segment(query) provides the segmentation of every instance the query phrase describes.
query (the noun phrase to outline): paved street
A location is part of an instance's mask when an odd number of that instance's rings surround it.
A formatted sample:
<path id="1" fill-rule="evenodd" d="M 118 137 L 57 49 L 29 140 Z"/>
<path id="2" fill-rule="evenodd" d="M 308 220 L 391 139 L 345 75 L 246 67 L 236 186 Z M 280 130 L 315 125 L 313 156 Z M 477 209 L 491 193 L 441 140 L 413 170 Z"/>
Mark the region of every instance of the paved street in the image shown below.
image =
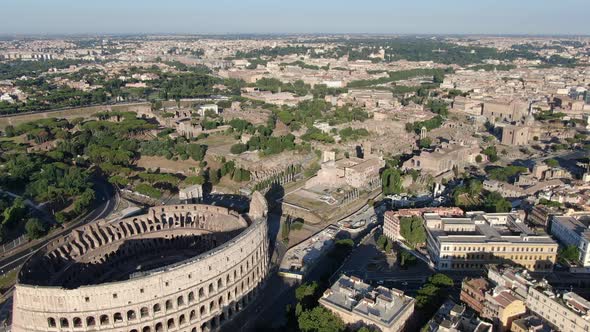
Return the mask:
<path id="1" fill-rule="evenodd" d="M 285 321 L 285 314 L 287 305 L 293 305 L 296 303 L 295 294 L 295 289 L 300 283 L 294 280 L 290 280 L 279 277 L 275 272 L 269 276 L 266 286 L 261 295 L 253 304 L 243 311 L 240 317 L 228 325 L 224 326 L 223 331 L 261 331 L 265 328 L 281 326 Z M 331 272 L 333 264 L 330 260 L 331 256 L 323 256 L 320 260 L 309 272 L 305 277 L 304 282 L 320 281 L 322 277 Z M 376 215 L 375 210 L 371 207 L 366 207 L 361 209 L 347 219 L 354 220 L 377 218 L 382 219 L 382 209 L 378 209 L 379 216 Z M 281 241 L 277 241 L 279 222 L 275 216 L 269 223 L 269 231 L 276 227 L 276 233 L 274 237 L 271 230 L 271 246 L 276 243 L 276 252 L 282 257 L 286 250 Z M 359 240 L 367 233 L 369 229 L 364 229 L 353 235 L 353 238 Z M 269 317 L 272 317 L 272 324 L 269 324 Z M 370 227 L 374 227 L 373 223 Z"/>

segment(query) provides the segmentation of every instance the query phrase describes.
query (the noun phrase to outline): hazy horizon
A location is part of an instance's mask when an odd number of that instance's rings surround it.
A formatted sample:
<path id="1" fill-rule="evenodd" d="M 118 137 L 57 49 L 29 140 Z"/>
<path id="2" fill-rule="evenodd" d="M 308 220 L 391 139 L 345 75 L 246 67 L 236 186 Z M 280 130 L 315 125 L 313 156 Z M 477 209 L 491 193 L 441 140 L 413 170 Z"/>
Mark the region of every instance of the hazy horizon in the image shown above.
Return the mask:
<path id="1" fill-rule="evenodd" d="M 590 21 L 587 16 L 590 11 L 590 0 L 576 0 L 549 1 L 545 0 L 495 1 L 486 0 L 478 1 L 457 0 L 444 2 L 432 0 L 410 2 L 375 0 L 368 0 L 361 3 L 350 0 L 316 2 L 308 0 L 294 2 L 280 2 L 268 0 L 245 0 L 238 2 L 227 0 L 201 3 L 185 0 L 164 1 L 148 0 L 105 0 L 98 2 L 63 0 L 6 0 L 2 10 L 15 15 L 5 15 L 0 23 L 0 35 L 87 35 L 110 34 L 118 35 L 133 34 L 313 34 L 413 34 L 436 35 L 590 35 Z"/>

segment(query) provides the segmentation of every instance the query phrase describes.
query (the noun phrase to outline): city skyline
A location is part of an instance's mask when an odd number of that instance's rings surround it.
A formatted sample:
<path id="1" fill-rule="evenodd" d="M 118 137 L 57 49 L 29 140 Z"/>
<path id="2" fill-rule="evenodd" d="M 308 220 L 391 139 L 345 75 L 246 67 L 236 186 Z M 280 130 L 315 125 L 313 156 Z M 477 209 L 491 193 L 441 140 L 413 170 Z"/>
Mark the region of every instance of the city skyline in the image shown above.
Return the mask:
<path id="1" fill-rule="evenodd" d="M 209 3 L 193 3 L 183 0 L 167 2 L 165 8 L 156 0 L 115 2 L 111 0 L 90 3 L 61 0 L 45 3 L 38 0 L 9 0 L 4 5 L 5 12 L 20 13 L 24 15 L 7 15 L 0 24 L 0 34 L 42 34 L 46 35 L 61 34 L 234 34 L 239 33 L 256 34 L 275 33 L 279 34 L 316 33 L 423 34 L 542 35 L 590 35 L 590 23 L 583 17 L 590 7 L 590 3 L 581 0 L 553 1 L 478 1 L 457 0 L 450 3 L 440 3 L 430 0 L 413 3 L 390 2 L 374 0 L 360 4 L 350 1 L 315 3 L 308 0 L 279 4 L 266 0 L 249 0 L 238 3 L 226 0 Z"/>

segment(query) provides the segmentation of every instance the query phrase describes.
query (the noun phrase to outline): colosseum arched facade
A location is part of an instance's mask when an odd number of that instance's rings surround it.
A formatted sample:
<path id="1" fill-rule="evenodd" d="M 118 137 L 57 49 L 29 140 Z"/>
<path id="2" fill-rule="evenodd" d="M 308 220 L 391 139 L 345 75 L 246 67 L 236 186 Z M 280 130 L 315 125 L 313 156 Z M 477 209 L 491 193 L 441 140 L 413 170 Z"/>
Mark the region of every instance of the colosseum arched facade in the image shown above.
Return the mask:
<path id="1" fill-rule="evenodd" d="M 148 332 L 178 331 L 196 332 L 217 330 L 250 302 L 258 292 L 268 271 L 267 204 L 257 191 L 253 196 L 248 214 L 242 214 L 220 207 L 204 205 L 182 205 L 151 207 L 147 214 L 110 223 L 89 224 L 51 243 L 45 250 L 34 255 L 22 268 L 14 295 L 12 331 L 103 331 Z"/>

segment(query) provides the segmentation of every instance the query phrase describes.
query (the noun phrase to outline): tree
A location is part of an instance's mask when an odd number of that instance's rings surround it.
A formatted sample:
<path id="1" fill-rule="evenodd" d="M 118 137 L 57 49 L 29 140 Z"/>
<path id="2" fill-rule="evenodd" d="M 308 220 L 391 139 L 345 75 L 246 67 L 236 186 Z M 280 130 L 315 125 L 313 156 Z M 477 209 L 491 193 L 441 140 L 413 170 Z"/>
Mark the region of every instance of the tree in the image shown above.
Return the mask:
<path id="1" fill-rule="evenodd" d="M 439 273 L 432 275 L 428 280 L 428 282 L 438 287 L 451 287 L 454 285 L 454 281 L 449 277 L 444 274 Z"/>
<path id="2" fill-rule="evenodd" d="M 307 177 L 311 177 L 317 174 L 317 173 L 321 168 L 321 167 L 317 161 L 313 161 L 308 168 L 304 170 L 304 176 Z"/>
<path id="3" fill-rule="evenodd" d="M 187 148 L 187 152 L 188 154 L 193 160 L 198 161 L 202 161 L 206 155 L 207 147 L 206 145 L 192 144 L 188 144 Z"/>
<path id="4" fill-rule="evenodd" d="M 487 156 L 489 161 L 491 162 L 495 162 L 498 161 L 497 151 L 495 146 L 491 146 L 483 150 L 482 153 Z"/>
<path id="5" fill-rule="evenodd" d="M 162 196 L 162 192 L 159 190 L 147 184 L 143 183 L 140 184 L 136 186 L 135 187 L 135 191 L 139 193 L 156 199 L 160 199 Z"/>
<path id="6" fill-rule="evenodd" d="M 154 111 L 160 110 L 162 107 L 162 101 L 158 100 L 156 101 L 152 101 L 151 104 L 151 110 Z"/>
<path id="7" fill-rule="evenodd" d="M 88 208 L 94 200 L 95 198 L 95 191 L 91 188 L 87 188 L 82 194 L 78 196 L 74 202 L 74 207 L 72 211 L 78 214 L 82 212 Z"/>
<path id="8" fill-rule="evenodd" d="M 281 237 L 283 241 L 283 242 L 288 243 L 289 239 L 290 227 L 290 223 L 288 219 L 286 219 L 281 222 Z"/>
<path id="9" fill-rule="evenodd" d="M 387 168 L 382 174 L 382 182 L 383 194 L 386 195 L 398 194 L 402 192 L 401 172 L 396 168 Z"/>
<path id="10" fill-rule="evenodd" d="M 483 188 L 483 184 L 481 181 L 474 179 L 470 179 L 468 183 L 468 193 L 472 196 L 476 196 L 480 194 L 482 192 Z"/>
<path id="11" fill-rule="evenodd" d="M 393 249 L 393 243 L 392 241 L 388 239 L 386 245 L 384 249 L 386 254 L 392 253 L 391 252 Z"/>
<path id="12" fill-rule="evenodd" d="M 231 176 L 233 173 L 235 168 L 235 164 L 234 161 L 230 161 L 232 160 L 225 162 L 224 163 L 221 168 L 221 174 L 220 172 L 221 177 L 222 177 L 229 174 Z"/>
<path id="13" fill-rule="evenodd" d="M 248 150 L 248 146 L 244 144 L 240 143 L 238 143 L 231 146 L 230 151 L 232 154 L 236 154 L 237 155 L 242 153 Z"/>
<path id="14" fill-rule="evenodd" d="M 511 203 L 504 198 L 497 192 L 490 192 L 485 195 L 484 201 L 484 210 L 495 213 L 506 212 L 511 211 L 512 207 Z"/>
<path id="15" fill-rule="evenodd" d="M 11 137 L 16 136 L 16 132 L 14 126 L 10 125 L 7 125 L 4 130 L 5 134 L 7 137 Z"/>
<path id="16" fill-rule="evenodd" d="M 25 229 L 28 237 L 31 239 L 37 239 L 45 235 L 47 230 L 45 224 L 40 221 L 39 219 L 35 218 L 29 218 L 25 225 Z"/>
<path id="17" fill-rule="evenodd" d="M 18 223 L 24 216 L 27 209 L 23 199 L 20 197 L 14 200 L 11 206 L 3 211 L 3 220 L 1 226 L 3 230 L 6 227 L 12 227 Z"/>
<path id="18" fill-rule="evenodd" d="M 280 121 L 287 125 L 289 125 L 293 120 L 294 122 L 295 118 L 291 112 L 286 110 L 282 110 L 278 112 L 277 116 Z"/>
<path id="19" fill-rule="evenodd" d="M 400 253 L 399 258 L 400 266 L 402 267 L 406 267 L 412 265 L 416 263 L 416 257 L 414 256 L 410 253 L 404 250 Z"/>
<path id="20" fill-rule="evenodd" d="M 426 233 L 424 228 L 422 219 L 419 217 L 414 216 L 410 217 L 404 217 L 400 218 L 400 233 L 408 243 L 410 245 L 413 247 L 426 241 Z"/>
<path id="21" fill-rule="evenodd" d="M 298 324 L 301 331 L 306 332 L 340 332 L 345 330 L 345 325 L 342 320 L 324 307 L 319 306 L 310 310 L 302 312 L 298 319 Z"/>
<path id="22" fill-rule="evenodd" d="M 439 115 L 447 116 L 448 114 L 448 106 L 445 101 L 439 100 L 432 100 L 428 102 L 427 107 L 434 113 L 441 114 Z"/>
<path id="23" fill-rule="evenodd" d="M 454 285 L 453 280 L 447 276 L 439 273 L 430 277 L 427 283 L 422 286 L 417 292 L 416 301 L 416 307 L 422 311 L 427 313 L 426 316 L 429 316 L 432 311 L 439 307 L 442 301 L 446 296 L 448 289 Z"/>
<path id="24" fill-rule="evenodd" d="M 109 177 L 108 181 L 112 184 L 116 185 L 118 188 L 122 188 L 128 185 L 129 183 L 129 182 L 128 178 L 121 176 L 116 175 L 114 176 Z"/>
<path id="25" fill-rule="evenodd" d="M 545 164 L 550 167 L 557 167 L 559 166 L 559 162 L 555 159 L 547 159 L 546 161 L 545 159 Z"/>
<path id="26" fill-rule="evenodd" d="M 62 224 L 67 221 L 67 216 L 65 212 L 61 211 L 59 212 L 57 212 L 54 217 L 55 217 L 55 219 L 58 223 Z"/>
<path id="27" fill-rule="evenodd" d="M 211 184 L 215 185 L 219 183 L 221 176 L 221 171 L 218 169 L 214 169 L 209 171 L 209 177 Z"/>
<path id="28" fill-rule="evenodd" d="M 419 140 L 419 147 L 422 148 L 428 148 L 432 145 L 432 141 L 431 138 L 427 137 L 426 137 Z"/>
<path id="29" fill-rule="evenodd" d="M 570 246 L 563 247 L 559 249 L 558 254 L 558 261 L 562 263 L 575 262 L 579 261 L 579 250 L 577 246 L 573 245 L 568 245 Z"/>
<path id="30" fill-rule="evenodd" d="M 357 332 L 374 332 L 377 330 L 373 330 L 365 326 L 361 327 Z"/>
<path id="31" fill-rule="evenodd" d="M 301 310 L 308 310 L 316 304 L 317 298 L 319 296 L 320 288 L 318 283 L 314 281 L 310 283 L 305 283 L 296 288 L 295 294 L 298 302 L 301 306 Z"/>
<path id="32" fill-rule="evenodd" d="M 196 176 L 190 176 L 186 178 L 183 182 L 187 185 L 197 185 L 197 184 L 201 185 L 205 183 L 205 179 L 204 176 L 200 175 Z"/>
<path id="33" fill-rule="evenodd" d="M 386 244 L 387 246 L 388 238 L 384 235 L 380 235 L 376 243 L 378 248 L 382 249 L 380 250 L 385 250 Z"/>
<path id="34" fill-rule="evenodd" d="M 240 168 L 236 169 L 235 169 L 233 173 L 233 180 L 237 182 L 243 182 L 250 181 L 250 173 L 248 170 Z"/>
<path id="35" fill-rule="evenodd" d="M 521 166 L 517 166 L 509 165 L 511 166 L 491 168 L 487 173 L 490 179 L 501 181 L 505 182 L 514 177 L 529 170 L 525 167 Z"/>

